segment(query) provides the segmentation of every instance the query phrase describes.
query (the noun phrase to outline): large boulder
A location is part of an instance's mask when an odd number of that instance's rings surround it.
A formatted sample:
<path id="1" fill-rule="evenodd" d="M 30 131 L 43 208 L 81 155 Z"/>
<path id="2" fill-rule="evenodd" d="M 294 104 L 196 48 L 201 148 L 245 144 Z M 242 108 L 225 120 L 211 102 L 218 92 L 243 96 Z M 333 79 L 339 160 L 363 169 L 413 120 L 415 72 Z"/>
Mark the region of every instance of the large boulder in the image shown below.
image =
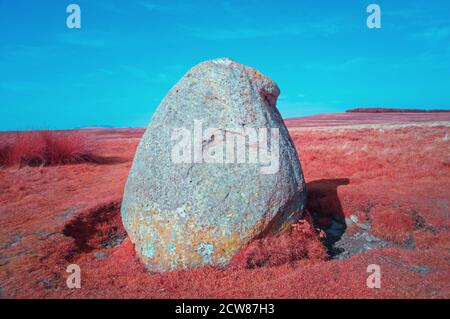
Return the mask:
<path id="1" fill-rule="evenodd" d="M 304 179 L 295 148 L 276 106 L 279 89 L 273 81 L 254 69 L 224 58 L 204 62 L 191 69 L 170 91 L 158 107 L 140 143 L 126 184 L 122 206 L 122 220 L 139 257 L 150 271 L 165 271 L 198 267 L 203 265 L 226 266 L 236 253 L 253 239 L 278 232 L 301 218 L 306 195 Z"/>

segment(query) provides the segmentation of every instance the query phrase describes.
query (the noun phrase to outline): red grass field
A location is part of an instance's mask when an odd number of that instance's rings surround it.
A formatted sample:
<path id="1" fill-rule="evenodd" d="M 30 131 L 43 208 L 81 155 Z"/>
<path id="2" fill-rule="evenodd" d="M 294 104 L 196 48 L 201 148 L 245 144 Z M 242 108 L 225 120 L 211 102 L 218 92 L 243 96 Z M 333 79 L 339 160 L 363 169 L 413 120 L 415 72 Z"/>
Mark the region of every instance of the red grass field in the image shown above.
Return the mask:
<path id="1" fill-rule="evenodd" d="M 229 269 L 206 268 L 157 274 L 147 273 L 138 261 L 121 223 L 119 210 L 124 186 L 136 147 L 143 130 L 86 130 L 82 132 L 88 150 L 94 144 L 96 154 L 116 161 L 75 164 L 59 160 L 50 163 L 67 165 L 13 166 L 0 169 L 0 297 L 8 298 L 268 298 L 450 298 L 450 140 L 450 119 L 447 114 L 383 114 L 371 119 L 365 115 L 348 113 L 287 120 L 287 124 L 300 156 L 308 187 L 308 217 L 289 232 L 276 237 L 255 242 L 237 255 Z M 66 285 L 66 268 L 71 262 L 80 265 L 82 273 L 82 289 L 69 290 Z M 366 285 L 368 264 L 378 264 L 381 268 L 381 289 L 369 289 Z M 345 225 L 345 231 L 327 255 L 326 245 L 337 240 L 336 233 Z M 0 139 L 9 140 L 12 133 L 1 133 Z"/>

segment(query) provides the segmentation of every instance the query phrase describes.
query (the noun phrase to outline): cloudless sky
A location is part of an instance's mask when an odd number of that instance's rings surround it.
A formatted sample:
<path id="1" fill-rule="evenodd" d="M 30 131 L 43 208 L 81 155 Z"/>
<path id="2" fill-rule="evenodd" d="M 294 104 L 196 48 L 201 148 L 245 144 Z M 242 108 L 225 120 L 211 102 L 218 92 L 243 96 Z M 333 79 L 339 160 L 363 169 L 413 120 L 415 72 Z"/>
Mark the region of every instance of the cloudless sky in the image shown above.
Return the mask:
<path id="1" fill-rule="evenodd" d="M 446 0 L 374 0 L 370 1 L 352 0 L 299 0 L 295 1 L 279 0 L 180 1 L 160 0 L 45 0 L 39 1 L 17 0 L 0 0 L 0 130 L 45 129 L 59 129 L 91 126 L 144 127 L 165 94 L 191 67 L 205 60 L 221 57 L 230 57 L 239 62 L 256 68 L 276 81 L 282 92 L 277 106 L 284 117 L 343 111 L 353 107 L 450 108 L 450 1 Z M 382 12 L 382 29 L 368 29 L 366 8 L 371 3 L 380 4 Z M 71 2 L 81 6 L 81 29 L 69 29 L 66 25 L 66 8 Z"/>

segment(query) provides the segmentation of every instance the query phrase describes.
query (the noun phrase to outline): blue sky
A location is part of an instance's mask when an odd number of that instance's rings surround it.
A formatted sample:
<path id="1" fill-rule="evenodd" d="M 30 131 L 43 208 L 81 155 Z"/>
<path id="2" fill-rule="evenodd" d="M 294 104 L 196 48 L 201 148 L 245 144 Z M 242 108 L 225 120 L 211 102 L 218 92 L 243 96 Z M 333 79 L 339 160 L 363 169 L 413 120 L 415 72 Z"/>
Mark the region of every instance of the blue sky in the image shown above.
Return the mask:
<path id="1" fill-rule="evenodd" d="M 288 1 L 248 0 L 210 1 L 102 0 L 44 0 L 40 1 L 0 0 L 0 130 L 45 129 L 59 129 L 89 126 L 144 127 L 165 94 L 190 67 L 202 61 L 219 57 L 230 57 L 239 62 L 255 67 L 275 80 L 283 92 L 277 106 L 284 117 L 289 117 L 329 112 L 339 112 L 352 107 L 367 107 L 450 108 L 450 1 L 394 0 Z M 69 29 L 66 25 L 66 8 L 72 2 L 81 6 L 82 29 Z M 379 4 L 382 11 L 382 29 L 368 29 L 366 8 L 371 3 Z"/>

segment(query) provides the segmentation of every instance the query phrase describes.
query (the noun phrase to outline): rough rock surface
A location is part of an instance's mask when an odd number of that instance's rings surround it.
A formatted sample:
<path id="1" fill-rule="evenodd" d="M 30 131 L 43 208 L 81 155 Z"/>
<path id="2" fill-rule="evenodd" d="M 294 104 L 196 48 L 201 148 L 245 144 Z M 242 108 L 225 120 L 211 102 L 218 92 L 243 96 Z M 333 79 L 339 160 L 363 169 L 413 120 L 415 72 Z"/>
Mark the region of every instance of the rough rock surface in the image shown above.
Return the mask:
<path id="1" fill-rule="evenodd" d="M 154 115 L 138 147 L 125 189 L 121 212 L 123 223 L 140 258 L 150 271 L 165 271 L 194 268 L 204 265 L 226 266 L 239 249 L 256 237 L 276 232 L 301 218 L 306 195 L 304 178 L 295 148 L 276 106 L 279 89 L 273 81 L 254 69 L 225 58 L 204 62 L 191 69 L 171 90 L 163 100 Z M 228 163 L 206 162 L 206 153 L 213 158 L 228 159 L 229 146 L 222 154 L 228 135 L 239 138 L 244 131 L 246 156 L 241 162 Z M 184 157 L 187 161 L 182 163 L 174 162 L 172 155 L 175 146 L 180 142 L 179 135 L 174 135 L 182 129 L 189 130 L 192 134 L 191 156 Z M 269 165 L 259 157 L 257 162 L 252 162 L 250 152 L 255 149 L 270 151 L 273 156 L 278 149 L 279 168 L 264 171 Z M 267 143 L 261 143 L 262 132 L 258 130 L 258 143 L 253 143 L 245 129 L 267 128 Z M 279 130 L 279 149 L 274 136 L 269 136 L 272 128 Z M 195 123 L 202 125 L 202 133 L 198 144 Z"/>

